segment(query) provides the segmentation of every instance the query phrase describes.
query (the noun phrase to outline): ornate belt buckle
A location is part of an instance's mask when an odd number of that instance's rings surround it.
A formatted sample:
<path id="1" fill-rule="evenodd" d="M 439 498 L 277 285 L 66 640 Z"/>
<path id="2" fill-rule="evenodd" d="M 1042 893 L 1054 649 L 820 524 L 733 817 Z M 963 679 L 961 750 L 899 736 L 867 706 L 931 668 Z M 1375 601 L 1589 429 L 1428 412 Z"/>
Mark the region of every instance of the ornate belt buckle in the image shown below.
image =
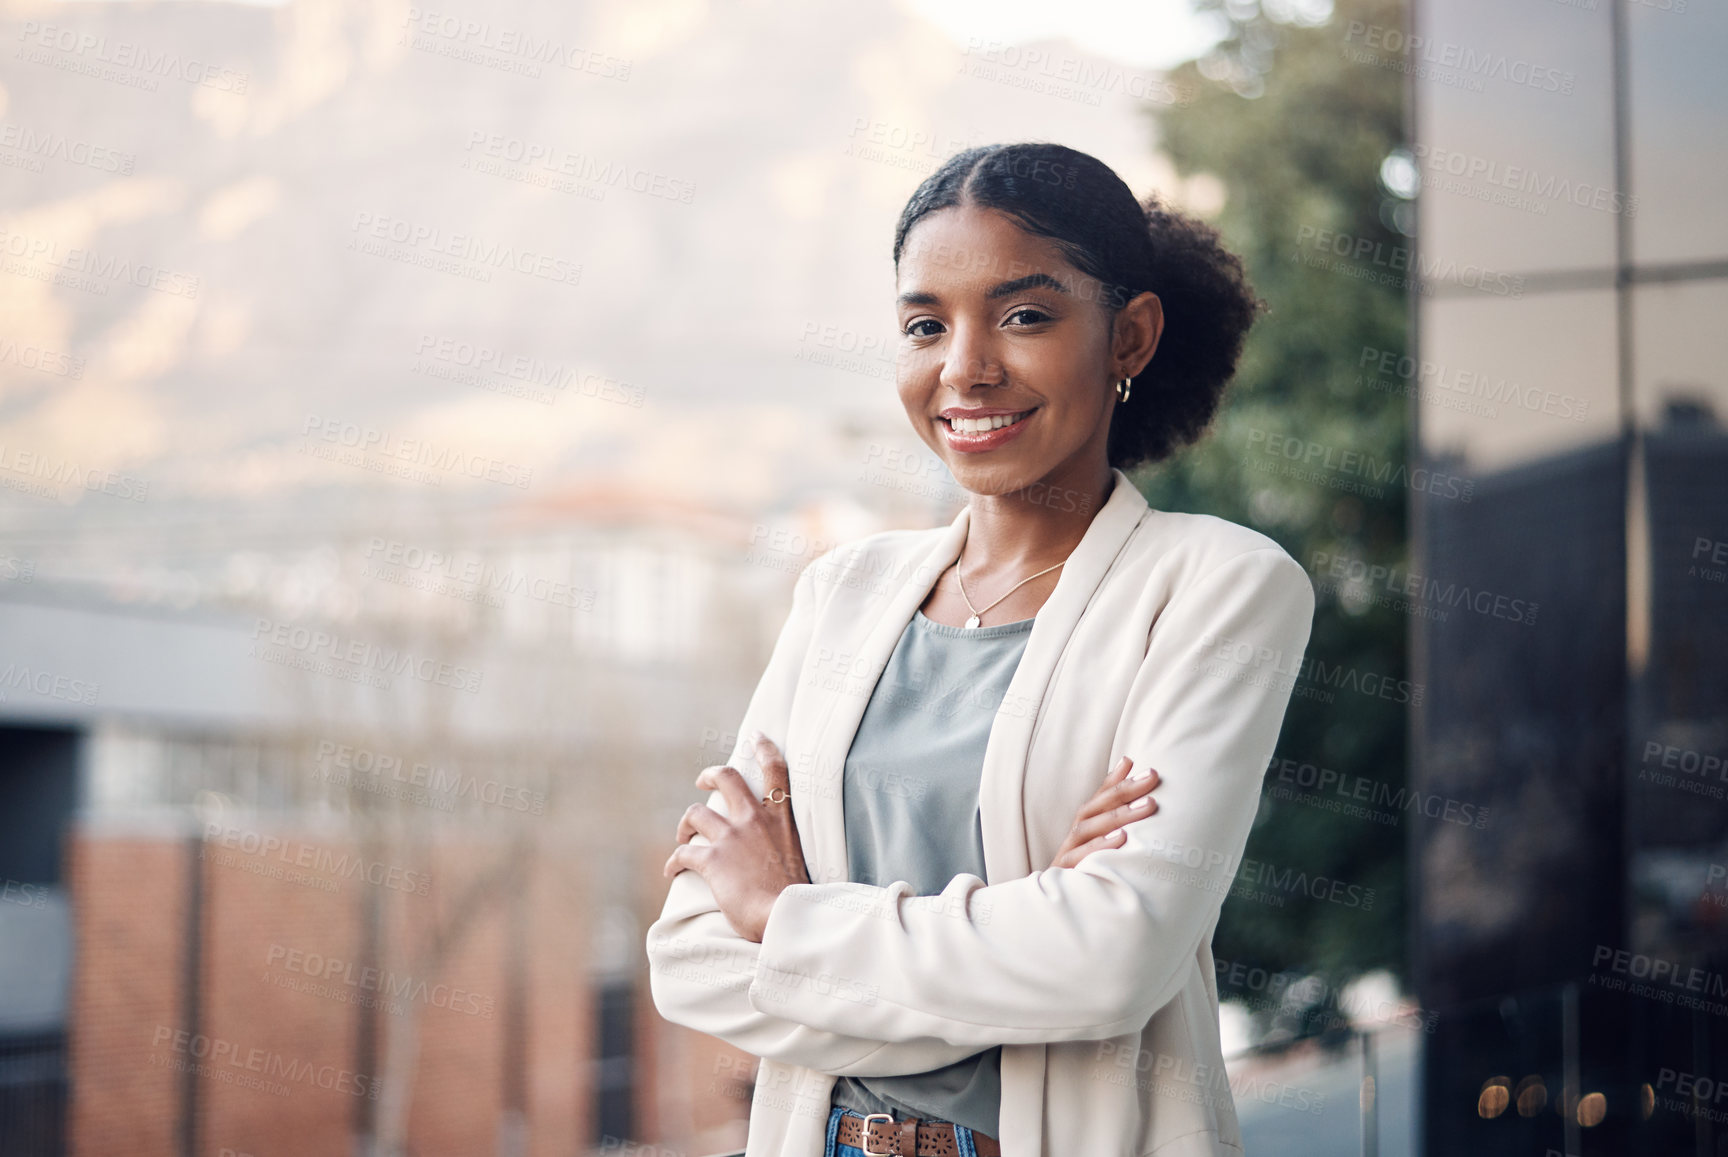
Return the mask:
<path id="1" fill-rule="evenodd" d="M 878 1112 L 864 1115 L 860 1148 L 867 1157 L 895 1157 L 888 1151 L 871 1151 L 868 1131 L 870 1122 L 876 1118 L 881 1118 L 892 1124 L 894 1119 L 891 1113 Z"/>

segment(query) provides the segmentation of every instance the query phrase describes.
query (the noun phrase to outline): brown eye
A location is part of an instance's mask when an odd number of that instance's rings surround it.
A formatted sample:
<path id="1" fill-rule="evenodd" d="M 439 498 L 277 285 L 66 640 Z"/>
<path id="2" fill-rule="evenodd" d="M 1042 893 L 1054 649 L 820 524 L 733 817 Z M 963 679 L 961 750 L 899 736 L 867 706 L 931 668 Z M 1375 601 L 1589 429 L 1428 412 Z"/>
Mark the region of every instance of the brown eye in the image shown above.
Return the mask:
<path id="1" fill-rule="evenodd" d="M 906 336 L 917 337 L 933 336 L 935 331 L 920 332 L 920 327 L 927 326 L 939 327 L 940 324 L 932 319 L 920 319 L 910 324 L 903 332 Z"/>
<path id="2" fill-rule="evenodd" d="M 1017 318 L 1028 318 L 1022 325 L 1031 325 L 1050 320 L 1050 316 L 1042 311 L 1034 308 L 1021 308 L 1010 314 L 1007 320 L 1012 321 Z"/>

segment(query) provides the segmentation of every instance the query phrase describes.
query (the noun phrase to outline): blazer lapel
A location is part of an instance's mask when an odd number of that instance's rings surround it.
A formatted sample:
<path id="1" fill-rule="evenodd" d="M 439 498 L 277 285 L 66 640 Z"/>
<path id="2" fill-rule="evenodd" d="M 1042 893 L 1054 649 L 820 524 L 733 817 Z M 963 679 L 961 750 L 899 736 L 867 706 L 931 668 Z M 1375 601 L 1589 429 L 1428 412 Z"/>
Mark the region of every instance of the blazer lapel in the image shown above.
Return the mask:
<path id="1" fill-rule="evenodd" d="M 904 630 L 941 575 L 959 555 L 969 523 L 970 506 L 964 506 L 922 558 L 909 559 L 911 566 L 898 586 L 878 602 L 877 616 L 849 669 L 864 672 L 854 680 L 847 679 L 839 692 L 831 693 L 827 716 L 817 733 L 812 781 L 815 790 L 807 794 L 803 814 L 799 814 L 797 792 L 793 797 L 794 811 L 814 883 L 837 882 L 849 879 L 843 812 L 843 773 L 845 760 L 874 688 Z"/>
<path id="2" fill-rule="evenodd" d="M 994 719 L 986 747 L 979 796 L 988 884 L 1019 878 L 1031 871 L 1022 798 L 1026 758 L 1045 691 L 1071 634 L 1116 556 L 1150 507 L 1123 471 L 1115 468 L 1113 489 L 1059 574 L 1057 585 L 1037 615 L 1020 663 Z M 941 575 L 956 560 L 965 541 L 971 508 L 967 505 L 913 566 L 901 583 L 878 602 L 880 608 L 852 667 L 864 673 L 845 690 L 831 696 L 828 714 L 816 737 L 812 792 L 805 793 L 803 809 L 794 793 L 795 812 L 815 883 L 848 880 L 842 789 L 844 764 L 873 689 L 904 630 Z"/>
<path id="3" fill-rule="evenodd" d="M 986 748 L 979 793 L 982 830 L 988 885 L 1023 877 L 1031 872 L 1023 796 L 1028 751 L 1048 684 L 1074 630 L 1094 594 L 1132 532 L 1149 509 L 1145 499 L 1122 471 L 1115 469 L 1116 482 L 1109 497 L 1060 572 L 1057 586 L 1038 612 L 1024 652 L 994 720 Z"/>

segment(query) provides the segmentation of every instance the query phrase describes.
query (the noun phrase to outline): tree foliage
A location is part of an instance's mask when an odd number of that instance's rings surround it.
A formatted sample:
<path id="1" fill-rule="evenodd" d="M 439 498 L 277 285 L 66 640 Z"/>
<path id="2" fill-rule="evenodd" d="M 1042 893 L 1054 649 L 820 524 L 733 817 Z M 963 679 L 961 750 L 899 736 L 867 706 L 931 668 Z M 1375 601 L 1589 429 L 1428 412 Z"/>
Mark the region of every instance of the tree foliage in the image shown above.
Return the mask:
<path id="1" fill-rule="evenodd" d="M 1231 29 L 1217 51 L 1172 76 L 1195 99 L 1157 113 L 1158 142 L 1186 179 L 1207 173 L 1225 192 L 1213 221 L 1245 263 L 1267 310 L 1253 331 L 1223 410 L 1206 440 L 1139 479 L 1153 507 L 1213 513 L 1269 533 L 1308 569 L 1319 600 L 1276 758 L 1337 774 L 1300 801 L 1279 797 L 1280 789 L 1297 790 L 1308 774 L 1273 764 L 1234 896 L 1224 907 L 1213 951 L 1219 959 L 1319 976 L 1331 991 L 1361 972 L 1383 967 L 1404 975 L 1404 854 L 1407 832 L 1423 819 L 1406 793 L 1406 711 L 1420 690 L 1407 683 L 1406 616 L 1349 587 L 1341 596 L 1326 559 L 1404 568 L 1406 493 L 1406 380 L 1377 371 L 1382 353 L 1400 357 L 1406 349 L 1409 204 L 1382 180 L 1382 165 L 1404 142 L 1403 74 L 1353 62 L 1342 53 L 1349 20 L 1403 27 L 1400 6 L 1383 0 L 1341 0 L 1330 17 L 1238 0 L 1196 0 Z M 1335 810 L 1353 805 L 1396 816 L 1391 824 Z M 1323 238 L 1348 237 L 1348 257 L 1321 243 Z M 1223 999 L 1264 995 L 1220 986 Z"/>

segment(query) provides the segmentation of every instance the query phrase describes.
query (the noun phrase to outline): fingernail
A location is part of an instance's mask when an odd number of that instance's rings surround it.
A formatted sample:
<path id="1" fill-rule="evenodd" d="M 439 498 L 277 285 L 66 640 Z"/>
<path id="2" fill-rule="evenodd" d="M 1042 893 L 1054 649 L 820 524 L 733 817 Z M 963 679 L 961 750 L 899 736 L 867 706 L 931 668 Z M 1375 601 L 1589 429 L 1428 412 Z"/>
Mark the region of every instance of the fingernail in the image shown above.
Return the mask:
<path id="1" fill-rule="evenodd" d="M 1119 828 L 1113 831 L 1108 838 L 1113 840 L 1124 837 L 1124 829 Z"/>
<path id="2" fill-rule="evenodd" d="M 1144 809 L 1150 806 L 1151 802 L 1151 796 L 1143 796 L 1130 802 L 1129 809 Z"/>
<path id="3" fill-rule="evenodd" d="M 1141 779 L 1151 775 L 1151 768 L 1140 767 L 1129 774 L 1128 779 Z"/>

